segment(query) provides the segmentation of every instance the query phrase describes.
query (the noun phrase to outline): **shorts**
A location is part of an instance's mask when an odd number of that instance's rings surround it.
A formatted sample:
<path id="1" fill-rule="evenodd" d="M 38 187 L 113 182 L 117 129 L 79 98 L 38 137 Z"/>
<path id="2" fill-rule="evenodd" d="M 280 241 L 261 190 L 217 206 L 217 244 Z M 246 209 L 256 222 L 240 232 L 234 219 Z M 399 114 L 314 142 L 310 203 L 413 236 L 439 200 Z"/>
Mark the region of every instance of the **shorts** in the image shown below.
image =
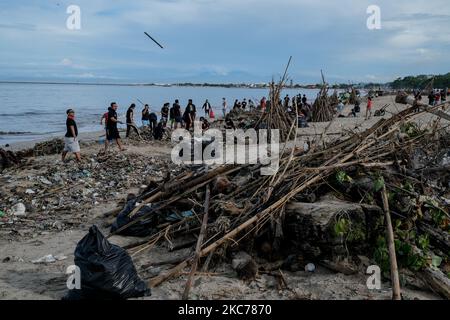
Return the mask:
<path id="1" fill-rule="evenodd" d="M 177 123 L 181 123 L 182 121 L 182 117 L 181 116 L 177 116 L 176 118 L 175 116 L 175 122 Z"/>
<path id="2" fill-rule="evenodd" d="M 148 126 L 150 123 L 150 121 L 148 120 L 142 120 L 142 125 L 144 126 Z"/>
<path id="3" fill-rule="evenodd" d="M 64 149 L 65 152 L 69 152 L 76 153 L 80 152 L 80 148 L 79 143 L 77 138 L 74 139 L 73 137 L 65 137 L 64 140 L 65 144 Z"/>
<path id="4" fill-rule="evenodd" d="M 120 139 L 120 135 L 118 129 L 116 128 L 112 128 L 107 130 L 107 139 L 111 141 L 112 140 Z"/>

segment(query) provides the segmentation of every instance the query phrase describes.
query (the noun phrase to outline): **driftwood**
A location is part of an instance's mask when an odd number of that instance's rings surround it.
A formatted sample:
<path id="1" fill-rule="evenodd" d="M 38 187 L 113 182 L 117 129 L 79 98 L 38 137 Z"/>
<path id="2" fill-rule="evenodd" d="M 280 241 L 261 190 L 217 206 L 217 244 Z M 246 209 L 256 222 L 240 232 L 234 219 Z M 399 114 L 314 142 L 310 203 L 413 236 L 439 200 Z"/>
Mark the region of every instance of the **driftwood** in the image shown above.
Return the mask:
<path id="1" fill-rule="evenodd" d="M 328 95 L 328 86 L 323 75 L 321 70 L 322 80 L 322 86 L 312 107 L 312 122 L 326 122 L 330 121 L 334 118 L 335 98 L 330 98 Z"/>
<path id="2" fill-rule="evenodd" d="M 390 262 L 391 274 L 391 278 L 393 290 L 393 294 L 392 299 L 395 300 L 401 300 L 400 282 L 399 277 L 397 262 L 395 249 L 393 228 L 390 213 L 387 193 L 385 185 L 383 185 L 382 194 L 381 192 L 382 197 L 384 213 L 385 213 L 386 229 Z"/>
<path id="3" fill-rule="evenodd" d="M 446 299 L 450 299 L 450 280 L 447 275 L 446 275 L 440 270 L 436 268 L 429 267 L 419 274 L 425 282 L 430 286 L 432 290 L 441 295 Z"/>
<path id="4" fill-rule="evenodd" d="M 287 80 L 287 72 L 291 62 L 292 57 L 290 57 L 287 65 L 283 75 L 279 82 L 276 85 L 273 80 L 270 85 L 269 100 L 269 111 L 263 113 L 256 123 L 254 128 L 277 129 L 280 131 L 280 140 L 285 141 L 289 140 L 290 136 L 289 132 L 291 127 L 295 120 L 285 109 L 280 102 L 281 93 L 282 89 L 286 84 Z"/>
<path id="5" fill-rule="evenodd" d="M 193 278 L 196 272 L 200 257 L 200 250 L 204 239 L 206 235 L 206 229 L 208 222 L 208 217 L 210 198 L 210 189 L 207 184 L 206 191 L 204 209 L 204 213 L 203 220 L 201 228 L 196 247 L 195 256 L 193 260 L 192 270 L 189 275 L 182 298 L 183 300 L 187 300 L 189 296 L 189 292 L 192 285 Z"/>
<path id="6" fill-rule="evenodd" d="M 361 133 L 351 136 L 345 140 L 325 147 L 309 153 L 297 152 L 283 156 L 280 162 L 279 172 L 284 179 L 273 179 L 273 177 L 258 177 L 254 182 L 247 184 L 245 188 L 240 188 L 219 201 L 228 200 L 234 202 L 245 199 L 254 199 L 255 201 L 248 211 L 243 212 L 232 218 L 231 228 L 226 232 L 218 232 L 210 237 L 200 252 L 199 256 L 204 257 L 209 255 L 225 244 L 230 243 L 234 246 L 247 237 L 263 227 L 267 222 L 275 219 L 284 213 L 285 206 L 293 197 L 322 182 L 338 168 L 365 162 L 361 159 L 369 159 L 378 165 L 395 165 L 398 161 L 386 161 L 386 159 L 392 159 L 399 149 L 406 148 L 410 149 L 412 145 L 423 145 L 423 141 L 432 137 L 434 133 L 402 142 L 397 142 L 396 148 L 386 148 L 390 144 L 385 142 L 395 138 L 400 126 L 413 120 L 425 112 L 416 113 L 412 107 L 399 113 L 388 119 L 381 119 L 372 127 Z M 153 279 L 151 283 L 155 285 L 175 275 L 192 261 L 191 257 L 168 272 Z M 311 167 L 315 163 L 317 170 L 305 170 L 305 163 Z M 211 204 L 211 209 L 218 209 L 217 202 Z M 394 297 L 398 298 L 398 292 L 396 288 Z M 382 145 L 383 152 L 379 152 Z M 365 158 L 360 158 L 362 154 Z M 369 162 L 368 167 L 372 167 Z"/>
<path id="7" fill-rule="evenodd" d="M 343 262 L 338 262 L 326 260 L 324 260 L 320 262 L 321 265 L 330 270 L 335 272 L 344 274 L 345 275 L 350 275 L 357 274 L 358 270 L 351 265 L 347 263 Z"/>
<path id="8" fill-rule="evenodd" d="M 320 188 L 335 188 L 327 185 L 334 179 L 336 173 L 342 170 L 355 171 L 369 175 L 374 168 L 385 170 L 388 177 L 403 177 L 410 170 L 414 175 L 407 176 L 417 183 L 423 183 L 423 173 L 405 166 L 411 161 L 408 157 L 412 150 L 436 141 L 438 129 L 412 137 L 398 138 L 398 133 L 404 125 L 413 121 L 427 112 L 435 112 L 440 107 L 432 107 L 417 112 L 417 107 L 409 107 L 387 119 L 381 119 L 371 127 L 361 132 L 353 133 L 349 132 L 336 141 L 325 141 L 326 132 L 321 134 L 319 142 L 315 141 L 308 152 L 298 149 L 284 147 L 280 157 L 278 174 L 274 176 L 263 176 L 258 173 L 262 165 L 223 166 L 210 168 L 201 167 L 187 168 L 180 174 L 174 177 L 169 176 L 157 186 L 146 191 L 138 197 L 140 205 L 133 209 L 131 216 L 135 215 L 145 204 L 151 204 L 151 211 L 121 228 L 122 230 L 147 217 L 165 211 L 173 212 L 180 200 L 190 201 L 194 207 L 192 216 L 184 218 L 176 222 L 158 222 L 154 233 L 145 244 L 132 248 L 134 256 L 152 248 L 160 242 L 167 241 L 173 247 L 172 238 L 187 234 L 200 234 L 195 252 L 186 257 L 171 269 L 150 280 L 152 287 L 180 274 L 190 265 L 191 269 L 185 292 L 187 298 L 199 261 L 203 257 L 208 257 L 204 267 L 205 271 L 213 255 L 223 255 L 224 250 L 229 249 L 250 252 L 254 240 L 263 233 L 278 240 L 277 229 L 278 221 L 285 217 L 287 204 L 302 198 L 311 191 Z M 295 128 L 298 121 L 279 104 L 280 94 L 287 78 L 287 68 L 279 83 L 272 82 L 270 89 L 270 107 L 255 123 L 255 128 L 281 129 L 281 140 L 287 141 L 296 136 Z M 220 180 L 224 182 L 213 190 L 208 207 L 199 203 L 205 196 L 202 188 Z M 322 92 L 325 113 L 334 113 L 327 98 L 325 78 Z M 400 298 L 399 288 L 394 283 L 394 298 Z M 389 234 L 389 243 L 393 242 L 393 234 Z M 385 213 L 389 213 L 389 208 L 385 205 Z M 353 191 L 347 197 L 356 196 Z M 387 182 L 385 187 L 392 188 Z M 357 200 L 364 203 L 364 198 Z M 391 262 L 395 261 L 391 254 Z"/>

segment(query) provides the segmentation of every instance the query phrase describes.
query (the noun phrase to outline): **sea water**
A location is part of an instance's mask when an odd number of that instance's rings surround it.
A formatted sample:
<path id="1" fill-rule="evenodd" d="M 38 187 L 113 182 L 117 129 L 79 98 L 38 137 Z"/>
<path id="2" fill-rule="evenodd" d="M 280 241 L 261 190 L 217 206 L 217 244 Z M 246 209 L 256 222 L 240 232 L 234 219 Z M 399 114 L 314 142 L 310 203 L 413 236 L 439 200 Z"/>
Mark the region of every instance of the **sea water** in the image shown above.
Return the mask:
<path id="1" fill-rule="evenodd" d="M 183 112 L 189 99 L 192 99 L 197 108 L 197 115 L 200 116 L 204 114 L 202 107 L 207 98 L 214 109 L 216 116 L 222 116 L 221 106 L 222 98 L 226 97 L 228 104 L 228 110 L 231 110 L 235 100 L 252 99 L 256 105 L 263 96 L 268 97 L 268 89 L 206 87 L 185 87 L 173 86 L 169 87 L 149 86 L 94 85 L 70 84 L 44 84 L 0 83 L 0 145 L 21 141 L 27 141 L 56 136 L 62 136 L 65 131 L 66 109 L 73 108 L 76 112 L 76 119 L 79 131 L 84 132 L 99 131 L 104 128 L 99 124 L 102 114 L 106 112 L 111 102 L 116 102 L 119 106 L 118 112 L 120 120 L 125 123 L 125 112 L 132 102 L 136 104 L 135 121 L 140 127 L 142 106 L 139 100 L 150 105 L 151 112 L 158 113 L 165 102 L 173 103 L 175 99 L 179 99 Z M 318 90 L 314 89 L 285 89 L 282 93 L 282 99 L 287 93 L 291 97 L 298 94 L 305 94 L 311 102 L 317 96 Z"/>

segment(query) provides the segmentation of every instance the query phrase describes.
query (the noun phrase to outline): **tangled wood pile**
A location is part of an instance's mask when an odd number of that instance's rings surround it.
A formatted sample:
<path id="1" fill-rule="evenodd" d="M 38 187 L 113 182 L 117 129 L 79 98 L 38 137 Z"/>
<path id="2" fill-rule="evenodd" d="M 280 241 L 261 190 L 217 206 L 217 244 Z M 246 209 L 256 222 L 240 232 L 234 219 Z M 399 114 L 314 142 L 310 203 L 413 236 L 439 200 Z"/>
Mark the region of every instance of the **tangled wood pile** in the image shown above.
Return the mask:
<path id="1" fill-rule="evenodd" d="M 339 103 L 339 96 L 337 90 L 334 90 L 334 91 L 330 98 L 330 104 L 334 106 L 337 106 Z"/>
<path id="2" fill-rule="evenodd" d="M 286 256 L 297 250 L 298 254 L 318 259 L 339 260 L 344 258 L 351 260 L 358 254 L 365 254 L 377 262 L 385 272 L 391 270 L 394 287 L 399 287 L 396 279 L 397 255 L 399 267 L 413 270 L 436 291 L 446 297 L 450 298 L 450 282 L 446 275 L 450 270 L 449 254 L 450 249 L 449 180 L 449 166 L 441 152 L 450 150 L 450 136 L 447 128 L 436 122 L 426 128 L 418 128 L 414 121 L 427 111 L 414 112 L 413 106 L 387 119 L 382 119 L 365 131 L 313 148 L 308 152 L 297 148 L 283 149 L 278 174 L 271 176 L 260 176 L 261 165 L 229 165 L 212 168 L 203 166 L 187 168 L 175 177 L 167 176 L 165 180 L 150 187 L 136 198 L 128 215 L 130 222 L 115 230 L 114 235 L 147 220 L 153 231 L 145 242 L 129 248 L 131 255 L 143 254 L 164 240 L 173 247 L 177 239 L 190 234 L 199 234 L 195 251 L 173 268 L 151 279 L 150 286 L 156 286 L 177 275 L 191 264 L 192 268 L 184 296 L 188 297 L 189 289 L 198 265 L 203 264 L 203 271 L 216 259 L 229 258 L 229 252 L 248 252 L 265 256 L 268 260 L 285 261 L 276 268 L 286 266 Z M 307 206 L 319 211 L 325 208 L 333 213 L 326 220 L 314 225 L 315 215 L 304 215 Z M 259 271 L 255 263 L 244 263 L 250 275 Z M 342 210 L 337 210 L 336 200 L 330 204 L 326 198 L 331 194 L 340 201 Z M 266 119 L 281 121 L 275 107 Z M 390 236 L 386 241 L 383 220 L 387 223 Z M 337 241 L 344 250 L 330 249 Z"/>
<path id="3" fill-rule="evenodd" d="M 335 112 L 335 106 L 332 101 L 335 101 L 335 98 L 330 98 L 328 95 L 328 85 L 326 83 L 322 72 L 322 80 L 323 84 L 312 107 L 312 122 L 327 122 L 332 120 L 334 116 Z"/>
<path id="4" fill-rule="evenodd" d="M 280 141 L 286 141 L 292 132 L 292 125 L 294 124 L 295 120 L 286 110 L 280 102 L 281 92 L 287 81 L 287 73 L 292 57 L 290 58 L 283 75 L 279 82 L 276 85 L 273 80 L 270 85 L 269 100 L 268 102 L 269 106 L 269 112 L 264 112 L 260 118 L 255 125 L 255 129 L 279 129 L 280 133 Z"/>
<path id="5" fill-rule="evenodd" d="M 356 89 L 352 87 L 349 100 L 349 104 L 353 105 L 357 103 L 358 96 L 357 91 Z"/>

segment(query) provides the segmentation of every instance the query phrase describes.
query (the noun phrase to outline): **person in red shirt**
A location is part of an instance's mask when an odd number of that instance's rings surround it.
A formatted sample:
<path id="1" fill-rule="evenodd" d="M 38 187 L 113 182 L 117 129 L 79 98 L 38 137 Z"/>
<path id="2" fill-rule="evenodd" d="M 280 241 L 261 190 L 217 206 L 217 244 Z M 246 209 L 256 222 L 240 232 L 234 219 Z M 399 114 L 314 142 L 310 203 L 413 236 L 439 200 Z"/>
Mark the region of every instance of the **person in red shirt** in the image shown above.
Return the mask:
<path id="1" fill-rule="evenodd" d="M 366 115 L 365 119 L 367 120 L 368 119 L 372 116 L 372 99 L 370 96 L 368 99 L 366 111 Z"/>
<path id="2" fill-rule="evenodd" d="M 267 104 L 266 99 L 267 98 L 263 97 L 260 103 L 260 105 L 262 112 L 266 112 L 266 108 Z"/>
<path id="3" fill-rule="evenodd" d="M 441 96 L 439 91 L 437 91 L 435 95 L 435 105 L 437 105 L 441 102 L 440 101 Z"/>

